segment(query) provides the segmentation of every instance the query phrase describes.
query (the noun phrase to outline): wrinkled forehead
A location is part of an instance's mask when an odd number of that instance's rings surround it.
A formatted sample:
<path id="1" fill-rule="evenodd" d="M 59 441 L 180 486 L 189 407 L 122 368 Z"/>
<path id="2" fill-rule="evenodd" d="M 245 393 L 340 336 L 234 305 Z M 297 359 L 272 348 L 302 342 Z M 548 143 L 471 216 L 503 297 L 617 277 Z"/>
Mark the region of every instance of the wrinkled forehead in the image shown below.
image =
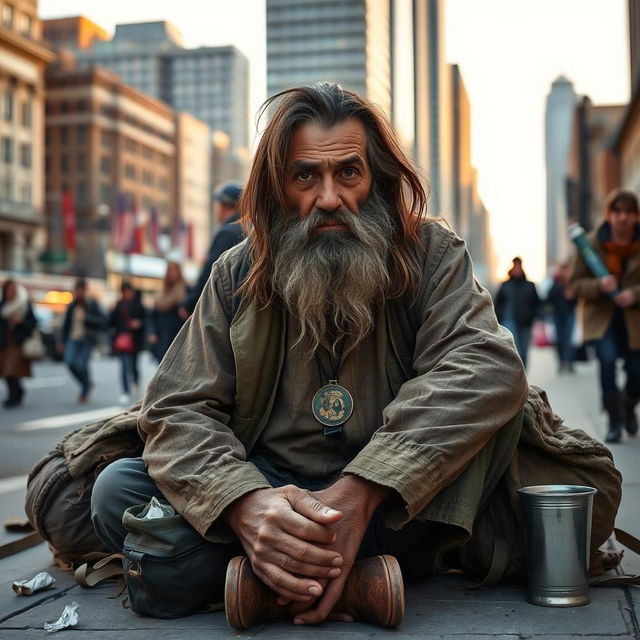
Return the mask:
<path id="1" fill-rule="evenodd" d="M 367 167 L 367 136 L 365 128 L 362 122 L 355 118 L 350 118 L 331 126 L 326 126 L 316 121 L 306 122 L 296 126 L 293 130 L 286 161 L 286 167 L 287 171 L 297 165 L 304 164 L 318 164 L 323 165 L 339 163 L 350 158 L 357 159 Z"/>

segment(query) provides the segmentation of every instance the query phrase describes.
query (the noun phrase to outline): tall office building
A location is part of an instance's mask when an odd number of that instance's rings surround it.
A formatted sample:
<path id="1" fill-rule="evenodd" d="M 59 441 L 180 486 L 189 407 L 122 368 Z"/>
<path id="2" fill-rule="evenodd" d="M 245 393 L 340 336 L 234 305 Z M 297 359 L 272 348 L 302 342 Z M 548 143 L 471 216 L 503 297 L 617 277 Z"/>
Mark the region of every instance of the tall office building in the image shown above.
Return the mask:
<path id="1" fill-rule="evenodd" d="M 545 125 L 545 148 L 547 191 L 546 232 L 546 264 L 548 265 L 566 260 L 569 250 L 567 234 L 568 216 L 567 207 L 567 181 L 569 154 L 574 114 L 577 98 L 571 82 L 561 75 L 554 81 L 546 102 Z"/>
<path id="2" fill-rule="evenodd" d="M 390 29 L 390 0 L 267 0 L 267 90 L 269 95 L 294 86 L 313 84 L 321 81 L 336 82 L 369 98 L 388 114 L 391 110 Z"/>
<path id="3" fill-rule="evenodd" d="M 430 187 L 429 211 L 435 215 L 450 215 L 453 207 L 451 87 L 451 79 L 444 56 L 444 0 L 267 0 L 267 83 L 269 96 L 289 87 L 321 81 L 337 82 L 368 97 L 390 116 L 404 151 L 415 159 Z"/>
<path id="4" fill-rule="evenodd" d="M 84 16 L 76 16 L 43 21 L 43 38 L 48 47 L 56 51 L 61 52 L 66 50 L 71 51 L 90 48 L 98 41 L 106 41 L 110 38 L 105 30 Z"/>
<path id="5" fill-rule="evenodd" d="M 230 46 L 184 49 L 180 32 L 168 21 L 142 23 L 118 24 L 113 39 L 106 41 L 96 40 L 91 48 L 78 48 L 73 52 L 80 67 L 99 66 L 118 73 L 127 84 L 153 97 L 161 100 L 178 110 L 183 110 L 208 124 L 212 130 L 221 130 L 229 135 L 232 147 L 248 147 L 249 92 L 248 87 L 249 64 L 247 59 L 237 48 Z"/>
<path id="6" fill-rule="evenodd" d="M 413 14 L 414 82 L 415 120 L 414 157 L 417 163 L 426 172 L 431 192 L 429 207 L 431 214 L 451 217 L 453 210 L 452 194 L 453 190 L 453 130 L 451 98 L 452 94 L 451 76 L 444 54 L 444 0 L 413 0 Z"/>
<path id="7" fill-rule="evenodd" d="M 53 60 L 53 54 L 41 43 L 41 22 L 37 16 L 37 0 L 15 0 L 8 2 L 0 1 L 0 269 L 27 271 L 34 269 L 37 255 L 44 239 L 43 225 L 44 173 L 44 73 L 46 65 Z"/>

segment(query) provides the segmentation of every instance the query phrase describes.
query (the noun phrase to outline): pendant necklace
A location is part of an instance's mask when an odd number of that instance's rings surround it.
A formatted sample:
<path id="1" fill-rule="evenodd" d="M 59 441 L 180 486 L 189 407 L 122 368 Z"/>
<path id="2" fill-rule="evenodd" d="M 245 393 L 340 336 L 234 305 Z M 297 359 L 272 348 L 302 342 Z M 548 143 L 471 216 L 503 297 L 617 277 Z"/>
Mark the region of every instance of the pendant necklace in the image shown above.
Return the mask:
<path id="1" fill-rule="evenodd" d="M 317 391 L 312 401 L 312 412 L 314 416 L 323 426 L 323 434 L 328 437 L 342 436 L 342 426 L 351 416 L 353 409 L 353 399 L 349 391 L 338 383 L 338 375 L 342 358 L 344 344 L 341 338 L 336 346 L 335 353 L 331 351 L 331 375 L 327 377 L 317 356 L 317 359 L 323 378 L 329 377 L 328 383 Z"/>

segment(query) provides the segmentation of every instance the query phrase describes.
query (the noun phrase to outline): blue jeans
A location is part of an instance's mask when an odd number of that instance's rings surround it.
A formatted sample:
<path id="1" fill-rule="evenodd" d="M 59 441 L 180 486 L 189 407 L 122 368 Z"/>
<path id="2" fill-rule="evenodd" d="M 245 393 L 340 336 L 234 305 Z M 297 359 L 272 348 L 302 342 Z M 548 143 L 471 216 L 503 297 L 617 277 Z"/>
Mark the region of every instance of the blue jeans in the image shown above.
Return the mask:
<path id="1" fill-rule="evenodd" d="M 631 398 L 640 398 L 640 350 L 630 350 L 626 327 L 622 313 L 617 312 L 604 336 L 599 340 L 593 342 L 600 367 L 600 382 L 602 395 L 617 392 L 616 377 L 616 362 L 618 358 L 623 358 L 626 375 L 625 392 Z"/>
<path id="2" fill-rule="evenodd" d="M 575 309 L 572 309 L 565 313 L 555 313 L 554 320 L 556 331 L 556 349 L 558 356 L 559 364 L 571 364 L 574 359 L 574 348 L 572 342 L 575 323 Z"/>
<path id="3" fill-rule="evenodd" d="M 91 378 L 89 368 L 89 364 L 92 347 L 86 340 L 81 340 L 71 339 L 66 342 L 64 353 L 64 360 L 70 371 L 80 384 L 81 388 L 81 394 L 85 396 L 88 392 L 91 384 Z"/>
<path id="4" fill-rule="evenodd" d="M 119 353 L 118 357 L 120 361 L 121 377 L 122 389 L 125 394 L 130 394 L 130 384 L 133 383 L 137 384 L 137 373 L 135 367 L 135 353 Z"/>
<path id="5" fill-rule="evenodd" d="M 515 323 L 505 319 L 502 323 L 504 327 L 508 329 L 512 333 L 517 351 L 520 356 L 525 368 L 527 367 L 527 361 L 528 351 L 531 339 L 532 330 L 532 326 L 520 326 Z"/>

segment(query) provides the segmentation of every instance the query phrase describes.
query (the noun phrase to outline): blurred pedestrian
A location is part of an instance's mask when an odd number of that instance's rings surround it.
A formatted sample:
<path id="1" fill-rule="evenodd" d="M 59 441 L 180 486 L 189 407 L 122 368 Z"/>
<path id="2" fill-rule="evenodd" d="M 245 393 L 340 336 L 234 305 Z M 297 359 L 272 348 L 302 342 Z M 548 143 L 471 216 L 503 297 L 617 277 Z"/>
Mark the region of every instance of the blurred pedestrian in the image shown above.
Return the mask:
<path id="1" fill-rule="evenodd" d="M 534 283 L 528 280 L 522 267 L 522 261 L 520 257 L 514 257 L 512 263 L 512 267 L 508 273 L 509 279 L 502 283 L 498 291 L 495 302 L 496 313 L 500 323 L 512 332 L 517 350 L 526 369 L 529 345 L 531 340 L 532 326 L 539 310 L 539 298 Z"/>
<path id="2" fill-rule="evenodd" d="M 146 312 L 139 295 L 131 283 L 124 280 L 121 286 L 121 297 L 110 314 L 109 325 L 113 331 L 112 349 L 114 354 L 118 357 L 120 362 L 122 393 L 119 399 L 120 404 L 128 404 L 131 400 L 132 391 L 137 395 L 139 391 L 139 374 L 137 364 L 138 355 L 143 348 Z"/>
<path id="3" fill-rule="evenodd" d="M 602 403 L 608 415 L 609 423 L 606 441 L 610 443 L 619 442 L 624 428 L 631 435 L 635 435 L 639 429 L 635 409 L 640 398 L 640 211 L 637 198 L 634 192 L 618 190 L 609 197 L 605 211 L 605 219 L 588 237 L 595 250 L 604 261 L 611 275 L 599 279 L 593 276 L 579 252 L 575 253 L 570 276 L 570 285 L 582 302 L 583 339 L 594 345 L 600 368 L 600 387 L 602 395 Z M 626 383 L 623 391 L 619 390 L 616 381 L 616 362 L 618 358 L 623 358 L 626 374 Z"/>
<path id="4" fill-rule="evenodd" d="M 9 393 L 3 404 L 6 408 L 16 407 L 21 404 L 24 394 L 24 389 L 21 383 L 21 378 L 32 376 L 31 363 L 29 359 L 25 357 L 22 351 L 22 344 L 31 336 L 36 325 L 36 321 L 26 288 L 10 278 L 4 282 L 0 304 L 0 375 L 5 379 Z"/>
<path id="5" fill-rule="evenodd" d="M 239 215 L 235 208 L 242 191 L 242 186 L 234 182 L 228 182 L 221 184 L 214 194 L 214 214 L 218 222 L 222 225 L 213 238 L 208 253 L 206 261 L 201 270 L 196 284 L 189 292 L 180 309 L 180 314 L 183 320 L 187 319 L 192 313 L 209 277 L 213 263 L 219 258 L 222 253 L 242 241 L 244 237 L 243 230 L 239 223 Z"/>
<path id="6" fill-rule="evenodd" d="M 64 351 L 64 361 L 67 366 L 80 385 L 80 394 L 77 401 L 82 404 L 88 401 L 93 385 L 90 369 L 90 361 L 93 348 L 98 344 L 101 334 L 106 330 L 106 318 L 97 300 L 88 295 L 88 284 L 84 278 L 78 278 L 75 284 L 73 301 L 68 305 L 62 327 L 62 339 Z"/>
<path id="7" fill-rule="evenodd" d="M 180 266 L 177 262 L 168 262 L 161 290 L 155 300 L 153 308 L 149 316 L 150 322 L 148 339 L 152 353 L 159 362 L 163 357 L 171 343 L 179 331 L 184 321 L 179 313 L 179 308 L 186 295 L 186 286 Z"/>
<path id="8" fill-rule="evenodd" d="M 547 294 L 547 302 L 551 305 L 556 333 L 556 349 L 558 361 L 558 369 L 559 373 L 568 372 L 573 372 L 574 352 L 573 339 L 575 324 L 575 318 L 576 300 L 575 295 L 569 285 L 569 263 L 562 263 L 553 276 L 553 283 Z"/>

